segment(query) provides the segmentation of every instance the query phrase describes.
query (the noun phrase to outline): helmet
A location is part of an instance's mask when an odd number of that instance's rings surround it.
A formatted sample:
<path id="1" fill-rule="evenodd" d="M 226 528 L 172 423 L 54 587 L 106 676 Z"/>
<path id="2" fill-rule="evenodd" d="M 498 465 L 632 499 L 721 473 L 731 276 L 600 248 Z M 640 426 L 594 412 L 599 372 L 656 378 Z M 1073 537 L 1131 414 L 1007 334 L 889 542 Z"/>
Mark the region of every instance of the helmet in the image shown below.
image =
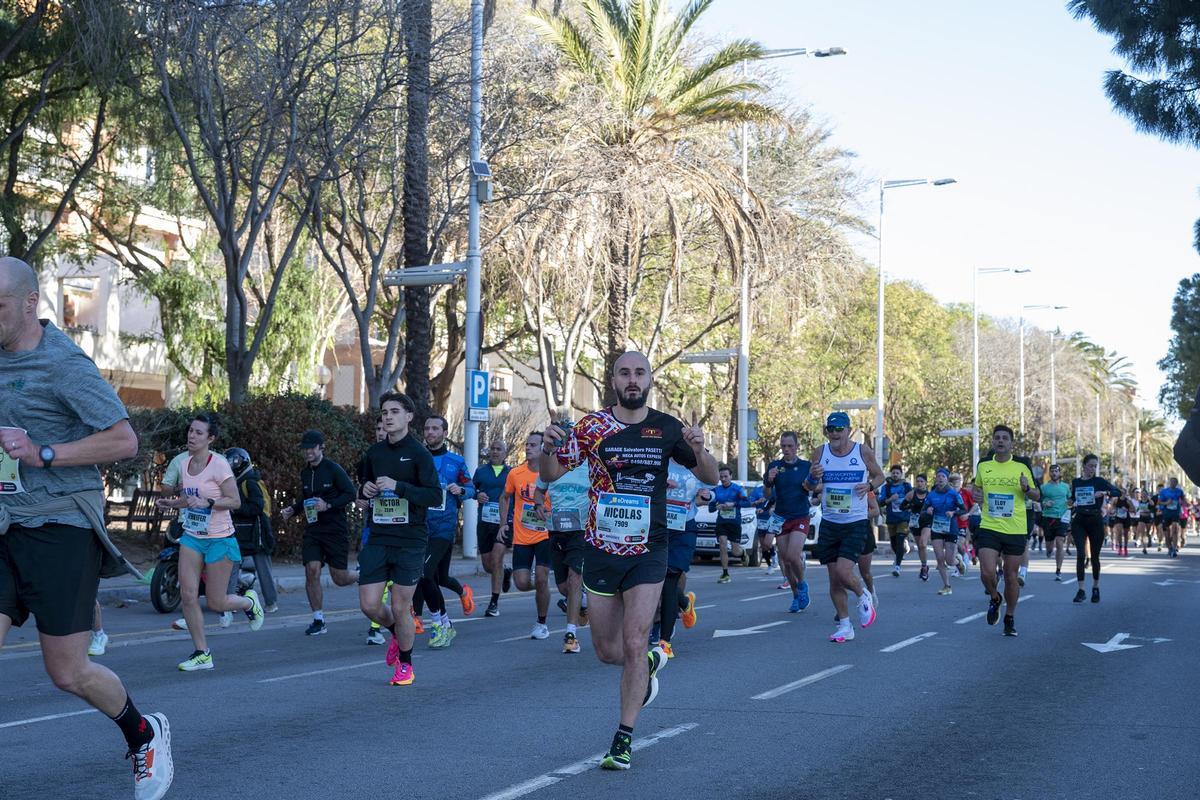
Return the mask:
<path id="1" fill-rule="evenodd" d="M 246 450 L 236 447 L 225 450 L 225 456 L 235 476 L 240 478 L 252 465 L 250 456 Z"/>

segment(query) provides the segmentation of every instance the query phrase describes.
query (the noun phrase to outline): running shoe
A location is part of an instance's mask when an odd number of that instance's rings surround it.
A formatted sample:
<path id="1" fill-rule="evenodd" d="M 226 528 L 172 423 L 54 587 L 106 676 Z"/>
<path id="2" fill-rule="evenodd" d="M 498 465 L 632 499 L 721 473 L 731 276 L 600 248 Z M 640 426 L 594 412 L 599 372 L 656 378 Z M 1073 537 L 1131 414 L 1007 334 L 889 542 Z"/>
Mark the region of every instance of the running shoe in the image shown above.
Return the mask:
<path id="1" fill-rule="evenodd" d="M 1013 618 L 1007 615 L 1004 620 L 1004 628 L 1003 635 L 1007 637 L 1015 637 L 1018 635 L 1015 627 L 1015 622 Z"/>
<path id="2" fill-rule="evenodd" d="M 445 646 L 445 635 L 444 633 L 448 626 L 443 626 L 433 622 L 430 628 L 431 632 L 428 647 L 433 648 L 439 648 Z"/>
<path id="3" fill-rule="evenodd" d="M 789 609 L 788 608 L 789 613 L 798 613 L 800 610 L 800 599 L 798 594 L 794 595 L 791 603 Z"/>
<path id="4" fill-rule="evenodd" d="M 87 652 L 89 656 L 94 657 L 105 655 L 107 646 L 109 639 L 107 633 L 102 630 L 92 632 L 91 639 Z"/>
<path id="5" fill-rule="evenodd" d="M 543 640 L 549 637 L 549 630 L 546 624 L 536 622 L 531 631 L 530 638 L 533 639 Z"/>
<path id="6" fill-rule="evenodd" d="M 652 648 L 657 645 L 660 638 L 660 624 L 656 622 L 653 624 L 648 637 L 648 647 Z"/>
<path id="7" fill-rule="evenodd" d="M 698 619 L 696 608 L 696 596 L 694 592 L 686 592 L 687 608 L 682 612 L 681 617 L 682 623 L 687 630 L 694 627 Z"/>
<path id="8" fill-rule="evenodd" d="M 1019 586 L 1024 587 L 1026 582 L 1026 578 L 1027 574 L 1023 567 L 1018 569 L 1018 582 Z"/>
<path id="9" fill-rule="evenodd" d="M 565 614 L 568 614 L 567 607 L 567 602 L 565 598 L 560 598 L 556 604 L 559 609 Z"/>
<path id="10" fill-rule="evenodd" d="M 835 643 L 844 643 L 853 640 L 855 636 L 854 630 L 848 619 L 838 624 L 838 628 L 829 637 L 829 641 Z"/>
<path id="11" fill-rule="evenodd" d="M 152 732 L 151 740 L 135 750 L 130 750 L 126 757 L 132 760 L 134 795 L 135 800 L 161 800 L 167 792 L 173 781 L 173 763 L 169 723 L 162 713 L 151 713 L 144 717 Z"/>
<path id="12" fill-rule="evenodd" d="M 803 611 L 807 609 L 811 603 L 809 588 L 807 581 L 801 581 L 797 587 L 796 594 L 800 601 L 798 610 Z"/>
<path id="13" fill-rule="evenodd" d="M 857 604 L 857 609 L 859 613 L 860 625 L 864 629 L 871 626 L 876 621 L 876 611 L 869 593 L 864 592 Z"/>
<path id="14" fill-rule="evenodd" d="M 784 581 L 777 586 L 777 590 L 790 589 L 791 587 L 790 582 Z"/>
<path id="15" fill-rule="evenodd" d="M 999 619 L 999 612 L 1002 598 L 998 593 L 990 598 L 986 616 L 987 625 L 995 625 Z"/>
<path id="16" fill-rule="evenodd" d="M 210 651 L 195 650 L 189 658 L 178 664 L 178 670 L 187 672 L 211 670 L 215 667 Z"/>
<path id="17" fill-rule="evenodd" d="M 372 626 L 369 629 L 368 635 L 366 639 L 366 644 L 369 645 L 381 646 L 386 644 L 386 640 L 380 628 Z"/>
<path id="18" fill-rule="evenodd" d="M 615 736 L 608 752 L 601 761 L 601 768 L 609 770 L 628 770 L 631 764 L 632 740 L 629 734 L 618 731 Z"/>
<path id="19" fill-rule="evenodd" d="M 1093 587 L 1091 595 L 1091 602 L 1095 604 L 1100 602 L 1100 592 L 1098 587 Z"/>
<path id="20" fill-rule="evenodd" d="M 959 575 L 965 577 L 968 572 L 967 564 L 960 553 L 956 558 L 956 565 Z"/>
<path id="21" fill-rule="evenodd" d="M 233 616 L 232 612 L 227 611 L 220 614 L 219 619 L 219 626 L 222 628 L 227 628 L 231 626 L 233 620 Z"/>
<path id="22" fill-rule="evenodd" d="M 941 588 L 936 592 L 940 596 L 946 596 L 952 594 L 952 587 L 946 586 Z"/>
<path id="23" fill-rule="evenodd" d="M 563 654 L 580 653 L 580 646 L 576 634 L 569 632 L 564 635 L 563 648 Z"/>
<path id="24" fill-rule="evenodd" d="M 429 646 L 432 648 L 445 648 L 450 646 L 457 634 L 456 629 L 451 625 L 440 626 L 439 634 L 435 637 L 431 638 Z"/>
<path id="25" fill-rule="evenodd" d="M 502 590 L 504 593 L 508 593 L 511 588 L 511 582 L 513 570 L 510 566 L 505 566 L 503 571 Z"/>
<path id="26" fill-rule="evenodd" d="M 1061 573 L 1060 571 L 1056 571 L 1055 576 L 1055 581 L 1057 582 L 1061 582 L 1062 580 Z"/>
<path id="27" fill-rule="evenodd" d="M 666 665 L 668 658 L 662 648 L 656 647 L 647 653 L 649 664 L 649 672 L 648 685 L 642 707 L 649 705 L 657 696 L 659 689 L 659 683 L 658 674 Z"/>
<path id="28" fill-rule="evenodd" d="M 395 668 L 394 674 L 390 681 L 391 686 L 400 686 L 411 685 L 414 680 L 414 672 L 411 663 L 398 663 Z"/>
<path id="29" fill-rule="evenodd" d="M 305 632 L 305 636 L 315 636 L 327 633 L 327 627 L 324 621 L 314 619 Z"/>
<path id="30" fill-rule="evenodd" d="M 273 603 L 264 607 L 264 611 L 267 613 L 274 613 L 278 612 L 279 608 L 278 603 Z"/>
<path id="31" fill-rule="evenodd" d="M 389 639 L 388 648 L 385 657 L 385 661 L 388 666 L 394 666 L 399 663 L 400 655 L 400 650 L 397 637 L 394 635 Z"/>
<path id="32" fill-rule="evenodd" d="M 731 577 L 728 573 L 724 573 L 717 579 L 717 583 L 722 584 L 727 584 L 731 582 Z"/>
<path id="33" fill-rule="evenodd" d="M 589 619 L 588 608 L 584 605 L 580 610 L 578 627 L 585 627 L 589 625 Z"/>
<path id="34" fill-rule="evenodd" d="M 422 635 L 426 633 L 422 618 L 414 613 L 413 612 L 414 634 L 417 635 Z"/>
<path id="35" fill-rule="evenodd" d="M 870 594 L 872 602 L 875 608 L 878 609 L 880 604 L 879 603 L 879 598 L 876 592 L 872 591 L 871 590 Z"/>
<path id="36" fill-rule="evenodd" d="M 768 564 L 766 570 L 766 576 L 770 576 L 774 575 L 776 571 L 774 566 L 772 564 Z"/>
<path id="37" fill-rule="evenodd" d="M 494 600 L 490 600 L 485 612 L 485 616 L 490 617 L 498 617 L 500 614 L 498 607 L 498 601 Z"/>
<path id="38" fill-rule="evenodd" d="M 668 659 L 673 659 L 674 657 L 673 649 L 669 641 L 660 638 L 658 645 Z"/>
<path id="39" fill-rule="evenodd" d="M 256 592 L 251 589 L 247 589 L 243 596 L 251 601 L 251 608 L 245 611 L 246 616 L 249 621 L 249 626 L 252 631 L 257 631 L 262 628 L 265 618 L 265 613 Z"/>
<path id="40" fill-rule="evenodd" d="M 180 631 L 184 631 L 188 630 L 187 622 L 185 618 L 181 617 L 173 621 L 171 625 L 172 629 Z"/>
<path id="41" fill-rule="evenodd" d="M 899 577 L 901 572 L 901 566 L 898 564 L 893 564 L 891 573 L 893 577 Z"/>
<path id="42" fill-rule="evenodd" d="M 929 569 L 928 565 L 922 565 L 919 574 L 920 580 L 924 581 L 928 581 L 929 577 Z"/>
<path id="43" fill-rule="evenodd" d="M 476 606 L 473 595 L 473 589 L 468 585 L 463 585 L 463 593 L 460 598 L 464 616 L 472 616 Z"/>

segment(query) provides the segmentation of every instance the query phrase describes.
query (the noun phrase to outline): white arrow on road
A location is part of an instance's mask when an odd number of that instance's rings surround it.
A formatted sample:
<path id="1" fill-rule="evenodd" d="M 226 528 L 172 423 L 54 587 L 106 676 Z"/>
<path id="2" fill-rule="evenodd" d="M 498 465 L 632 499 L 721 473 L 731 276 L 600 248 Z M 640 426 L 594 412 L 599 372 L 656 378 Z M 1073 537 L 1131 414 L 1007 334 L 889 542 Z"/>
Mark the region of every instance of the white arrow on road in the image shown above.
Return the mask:
<path id="1" fill-rule="evenodd" d="M 1100 653 L 1107 653 L 1122 650 L 1139 648 L 1143 645 L 1130 645 L 1121 643 L 1132 636 L 1127 633 L 1118 633 L 1111 638 L 1108 642 L 1102 644 L 1098 643 L 1089 643 L 1087 642 L 1081 643 L 1086 647 L 1090 648 Z"/>
<path id="2" fill-rule="evenodd" d="M 752 635 L 761 633 L 764 629 L 784 624 L 788 624 L 789 620 L 784 620 L 764 624 L 743 629 L 726 630 L 722 629 L 715 630 L 713 634 L 713 638 L 719 638 Z"/>

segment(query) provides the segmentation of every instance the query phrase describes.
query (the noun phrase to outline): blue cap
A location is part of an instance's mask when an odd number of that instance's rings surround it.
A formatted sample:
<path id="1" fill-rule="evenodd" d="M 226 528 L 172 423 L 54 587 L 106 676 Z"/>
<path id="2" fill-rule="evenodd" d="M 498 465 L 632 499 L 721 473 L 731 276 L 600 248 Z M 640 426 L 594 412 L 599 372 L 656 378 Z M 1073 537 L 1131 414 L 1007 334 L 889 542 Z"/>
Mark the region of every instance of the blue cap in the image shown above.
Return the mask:
<path id="1" fill-rule="evenodd" d="M 950 475 L 950 471 L 945 467 L 938 467 L 935 472 L 935 474 L 945 474 L 948 478 Z"/>
<path id="2" fill-rule="evenodd" d="M 844 412 L 840 411 L 836 411 L 827 416 L 825 427 L 839 427 L 850 428 L 850 417 Z"/>

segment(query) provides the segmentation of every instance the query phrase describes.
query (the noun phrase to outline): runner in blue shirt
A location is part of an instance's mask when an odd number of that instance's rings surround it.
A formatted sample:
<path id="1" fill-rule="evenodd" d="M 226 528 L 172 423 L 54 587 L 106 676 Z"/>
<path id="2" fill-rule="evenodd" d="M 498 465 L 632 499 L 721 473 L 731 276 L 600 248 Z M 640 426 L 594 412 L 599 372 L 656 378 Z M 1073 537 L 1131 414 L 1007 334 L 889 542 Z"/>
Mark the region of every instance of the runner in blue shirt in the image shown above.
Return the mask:
<path id="1" fill-rule="evenodd" d="M 886 483 L 879 489 L 878 500 L 885 513 L 885 523 L 894 557 L 892 572 L 893 576 L 899 577 L 903 558 L 909 526 L 909 513 L 904 510 L 903 505 L 908 494 L 913 488 L 911 484 L 904 480 L 904 470 L 901 464 L 891 466 Z"/>
<path id="2" fill-rule="evenodd" d="M 720 484 L 713 490 L 714 498 L 712 503 L 717 513 L 716 531 L 722 571 L 717 583 L 728 583 L 732 580 L 728 570 L 728 543 L 732 542 L 734 558 L 742 559 L 740 509 L 748 504 L 748 495 L 744 488 L 731 480 L 731 469 L 723 464 L 719 470 Z"/>
<path id="3" fill-rule="evenodd" d="M 810 489 L 806 484 L 810 475 L 811 463 L 798 456 L 798 437 L 794 431 L 786 431 L 780 435 L 780 450 L 783 457 L 769 463 L 764 480 L 764 491 L 774 506 L 768 530 L 774 534 L 778 549 L 780 569 L 792 591 L 791 614 L 803 611 L 811 603 L 806 579 L 805 544 L 809 534 L 810 516 Z"/>
<path id="4" fill-rule="evenodd" d="M 1173 477 L 1169 479 L 1169 485 L 1158 492 L 1158 507 L 1161 511 L 1163 528 L 1167 539 L 1169 557 L 1178 557 L 1181 523 L 1181 510 L 1186 502 L 1186 498 L 1177 478 Z"/>
<path id="5" fill-rule="evenodd" d="M 935 484 L 926 497 L 922 510 L 929 522 L 927 530 L 931 531 L 933 548 L 937 561 L 937 569 L 944 586 L 936 592 L 941 596 L 953 594 L 949 579 L 950 571 L 954 570 L 958 552 L 957 541 L 959 533 L 958 518 L 965 518 L 968 511 L 959 492 L 949 484 L 949 470 L 940 466 L 936 471 Z"/>

